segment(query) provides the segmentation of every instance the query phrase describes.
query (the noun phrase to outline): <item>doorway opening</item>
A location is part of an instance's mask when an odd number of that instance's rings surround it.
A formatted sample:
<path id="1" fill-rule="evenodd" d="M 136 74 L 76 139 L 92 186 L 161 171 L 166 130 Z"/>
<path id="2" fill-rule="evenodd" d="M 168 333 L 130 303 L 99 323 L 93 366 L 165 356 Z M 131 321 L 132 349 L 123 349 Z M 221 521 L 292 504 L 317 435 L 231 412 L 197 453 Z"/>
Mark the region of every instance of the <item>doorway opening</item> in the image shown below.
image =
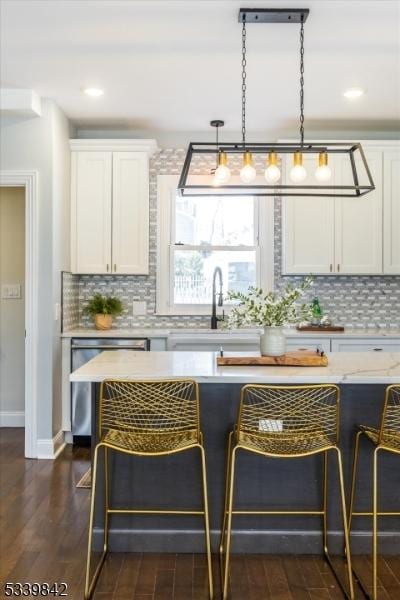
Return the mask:
<path id="1" fill-rule="evenodd" d="M 2 186 L 0 190 L 0 426 L 8 428 L 23 428 L 25 424 L 25 228 L 25 187 L 10 187 Z"/>
<path id="2" fill-rule="evenodd" d="M 21 187 L 0 187 L 0 194 L 0 427 L 25 427 L 25 422 L 25 189 Z"/>
<path id="3" fill-rule="evenodd" d="M 0 226 L 0 295 L 1 299 L 0 334 L 0 427 L 24 427 L 25 451 L 25 458 L 36 458 L 38 454 L 37 431 L 38 331 L 38 207 L 37 203 L 38 191 L 38 175 L 36 171 L 8 171 L 2 170 L 0 174 L 1 221 Z"/>

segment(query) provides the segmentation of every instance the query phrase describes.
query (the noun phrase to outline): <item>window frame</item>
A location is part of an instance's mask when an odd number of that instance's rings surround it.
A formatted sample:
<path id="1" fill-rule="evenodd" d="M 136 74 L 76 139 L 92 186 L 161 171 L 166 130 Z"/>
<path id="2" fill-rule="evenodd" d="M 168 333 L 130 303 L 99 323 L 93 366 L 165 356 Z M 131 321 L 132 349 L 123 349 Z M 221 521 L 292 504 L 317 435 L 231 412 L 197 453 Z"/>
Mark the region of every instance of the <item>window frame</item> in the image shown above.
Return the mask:
<path id="1" fill-rule="evenodd" d="M 156 315 L 209 315 L 211 310 L 211 302 L 206 304 L 173 304 L 174 284 L 173 276 L 174 262 L 174 251 L 179 250 L 189 251 L 199 249 L 204 250 L 204 246 L 195 246 L 184 244 L 175 244 L 175 223 L 174 219 L 175 201 L 179 175 L 158 175 L 157 180 L 157 266 L 156 289 Z M 232 251 L 239 250 L 256 252 L 256 284 L 266 290 L 273 290 L 274 242 L 274 199 L 270 197 L 260 198 L 254 197 L 254 210 L 255 246 L 209 246 L 214 250 Z M 199 182 L 205 178 L 198 176 Z M 225 311 L 230 309 L 225 306 Z"/>

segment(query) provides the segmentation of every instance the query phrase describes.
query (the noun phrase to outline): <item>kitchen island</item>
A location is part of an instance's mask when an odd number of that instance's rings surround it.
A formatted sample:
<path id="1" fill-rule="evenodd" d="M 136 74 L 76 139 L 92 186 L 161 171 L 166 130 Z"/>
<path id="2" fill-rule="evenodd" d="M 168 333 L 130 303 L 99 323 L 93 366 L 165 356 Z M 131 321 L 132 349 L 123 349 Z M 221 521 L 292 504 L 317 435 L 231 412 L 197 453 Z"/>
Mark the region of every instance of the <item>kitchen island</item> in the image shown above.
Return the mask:
<path id="1" fill-rule="evenodd" d="M 355 427 L 361 423 L 378 426 L 386 384 L 400 383 L 400 353 L 330 353 L 328 367 L 216 367 L 216 352 L 127 352 L 122 350 L 102 353 L 71 374 L 71 381 L 83 381 L 92 383 L 93 414 L 97 415 L 99 383 L 105 379 L 122 378 L 136 380 L 176 378 L 193 378 L 200 383 L 201 422 L 207 457 L 209 498 L 213 548 L 217 547 L 222 513 L 227 435 L 236 420 L 241 386 L 247 383 L 287 384 L 336 383 L 341 389 L 341 429 L 340 444 L 343 454 L 346 489 L 348 490 Z M 131 505 L 143 508 L 200 507 L 200 480 L 197 474 L 198 452 L 160 458 L 138 458 L 114 454 L 112 461 L 112 504 L 119 507 Z M 238 458 L 236 501 L 237 508 L 311 509 L 321 505 L 322 491 L 322 455 L 292 460 L 270 459 L 242 452 Z M 201 519 L 194 517 L 113 515 L 110 529 L 110 549 L 116 551 L 195 552 L 203 550 L 203 532 Z M 233 522 L 233 551 L 248 552 L 299 553 L 318 553 L 322 547 L 320 517 L 289 516 L 236 516 Z M 398 510 L 400 485 L 399 457 L 388 455 L 381 459 L 381 490 L 380 501 L 382 510 Z M 342 545 L 336 468 L 333 459 L 329 471 L 329 526 L 332 551 L 341 551 Z M 360 458 L 358 509 L 369 510 L 371 465 L 370 449 L 365 441 Z M 380 519 L 382 552 L 399 553 L 400 526 L 397 518 Z M 354 552 L 368 552 L 370 548 L 370 518 L 357 518 L 351 543 Z M 96 537 L 101 538 L 102 489 L 100 484 L 96 514 Z M 96 443 L 96 431 L 93 427 L 93 443 Z"/>

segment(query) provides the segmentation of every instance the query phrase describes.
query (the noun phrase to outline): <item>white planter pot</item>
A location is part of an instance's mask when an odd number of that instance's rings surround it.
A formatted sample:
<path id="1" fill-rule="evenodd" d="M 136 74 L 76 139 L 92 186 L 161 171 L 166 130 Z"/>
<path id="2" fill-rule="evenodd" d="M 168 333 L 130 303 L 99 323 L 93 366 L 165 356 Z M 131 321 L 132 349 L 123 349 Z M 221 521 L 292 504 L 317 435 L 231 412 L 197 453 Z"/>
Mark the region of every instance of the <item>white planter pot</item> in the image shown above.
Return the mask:
<path id="1" fill-rule="evenodd" d="M 286 340 L 285 336 L 283 332 L 283 327 L 272 326 L 270 327 L 265 327 L 264 332 L 260 337 L 260 350 L 262 356 L 281 356 L 285 354 L 286 350 Z"/>

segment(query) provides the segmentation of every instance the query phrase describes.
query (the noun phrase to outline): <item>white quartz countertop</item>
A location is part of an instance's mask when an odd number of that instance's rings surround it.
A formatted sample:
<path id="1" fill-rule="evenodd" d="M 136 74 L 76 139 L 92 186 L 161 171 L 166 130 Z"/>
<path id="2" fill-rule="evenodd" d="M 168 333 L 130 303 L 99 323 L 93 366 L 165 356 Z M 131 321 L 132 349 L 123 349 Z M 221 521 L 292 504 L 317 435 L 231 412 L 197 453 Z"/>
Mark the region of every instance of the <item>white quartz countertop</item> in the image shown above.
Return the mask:
<path id="1" fill-rule="evenodd" d="M 155 328 L 115 329 L 100 331 L 95 329 L 79 328 L 61 333 L 62 337 L 71 338 L 75 337 L 98 338 L 166 338 L 175 335 L 189 336 L 200 335 L 225 336 L 237 337 L 242 335 L 247 336 L 251 335 L 256 336 L 262 332 L 261 328 L 247 328 L 232 330 L 223 329 L 215 330 L 204 328 L 165 328 L 161 329 Z M 289 328 L 285 330 L 286 337 L 308 337 L 312 338 L 316 337 L 339 338 L 375 338 L 400 339 L 400 329 L 368 328 L 346 328 L 344 332 L 321 331 L 313 332 L 298 331 L 294 328 Z"/>
<path id="2" fill-rule="evenodd" d="M 103 352 L 72 373 L 69 378 L 73 382 L 100 382 L 106 379 L 131 379 L 135 380 L 181 378 L 192 378 L 201 383 L 311 383 L 380 384 L 400 383 L 400 353 L 385 352 L 381 353 L 328 353 L 329 364 L 325 367 L 289 367 L 231 366 L 217 367 L 216 362 L 217 352 L 134 352 L 123 350 Z M 246 353 L 235 353 L 242 355 Z"/>

